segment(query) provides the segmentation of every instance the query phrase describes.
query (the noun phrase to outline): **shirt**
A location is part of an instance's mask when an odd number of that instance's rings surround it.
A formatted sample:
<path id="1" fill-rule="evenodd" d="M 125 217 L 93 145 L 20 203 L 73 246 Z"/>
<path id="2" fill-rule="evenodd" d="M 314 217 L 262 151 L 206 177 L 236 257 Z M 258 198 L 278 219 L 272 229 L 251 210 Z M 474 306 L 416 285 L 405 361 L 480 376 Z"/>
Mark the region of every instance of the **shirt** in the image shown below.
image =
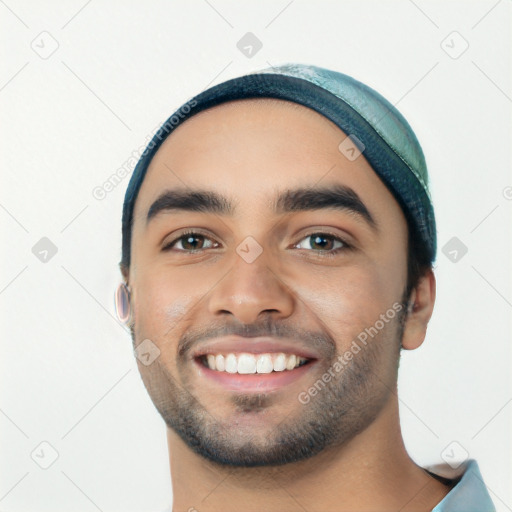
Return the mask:
<path id="1" fill-rule="evenodd" d="M 465 465 L 461 466 L 461 471 L 455 476 L 458 482 L 444 498 L 431 512 L 495 512 L 496 510 L 484 483 L 476 460 L 469 460 Z M 429 468 L 434 474 L 447 473 L 440 466 Z M 449 477 L 454 477 L 453 472 Z"/>

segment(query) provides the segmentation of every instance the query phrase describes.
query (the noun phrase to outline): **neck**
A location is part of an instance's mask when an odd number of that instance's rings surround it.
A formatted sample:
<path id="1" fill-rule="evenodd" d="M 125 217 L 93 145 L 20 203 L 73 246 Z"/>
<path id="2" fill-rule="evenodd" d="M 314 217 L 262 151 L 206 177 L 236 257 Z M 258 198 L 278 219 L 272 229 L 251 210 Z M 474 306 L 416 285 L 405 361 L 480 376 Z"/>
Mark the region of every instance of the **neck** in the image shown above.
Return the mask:
<path id="1" fill-rule="evenodd" d="M 406 452 L 399 424 L 397 396 L 393 395 L 374 422 L 365 430 L 343 446 L 327 449 L 320 454 L 305 461 L 276 467 L 244 468 L 217 465 L 196 454 L 171 430 L 167 431 L 173 491 L 173 512 L 195 510 L 203 512 L 221 511 L 226 512 L 243 510 L 249 512 L 265 510 L 271 512 L 286 510 L 335 510 L 339 512 L 360 512 L 369 510 L 413 512 L 430 512 L 447 493 L 450 489 L 427 473 L 413 462 Z"/>

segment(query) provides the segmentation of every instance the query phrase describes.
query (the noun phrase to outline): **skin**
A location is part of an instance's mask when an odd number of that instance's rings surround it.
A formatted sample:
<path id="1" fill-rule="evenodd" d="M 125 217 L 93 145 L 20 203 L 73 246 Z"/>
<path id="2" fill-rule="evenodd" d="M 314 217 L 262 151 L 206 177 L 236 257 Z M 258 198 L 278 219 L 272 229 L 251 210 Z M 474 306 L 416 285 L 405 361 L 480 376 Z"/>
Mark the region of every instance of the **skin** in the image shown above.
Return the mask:
<path id="1" fill-rule="evenodd" d="M 450 490 L 409 459 L 400 430 L 396 384 L 400 348 L 415 349 L 423 343 L 435 300 L 435 278 L 431 269 L 420 280 L 410 295 L 415 307 L 389 321 L 329 384 L 305 405 L 297 399 L 299 393 L 311 387 L 351 345 L 353 340 L 395 304 L 403 304 L 407 273 L 407 223 L 399 205 L 362 155 L 350 162 L 337 148 L 347 135 L 326 118 L 302 106 L 278 100 L 258 99 L 226 103 L 191 117 L 168 137 L 153 159 L 135 204 L 130 269 L 121 269 L 131 292 L 133 345 L 149 339 L 160 349 L 160 356 L 148 367 L 138 361 L 140 373 L 153 402 L 166 422 L 175 511 L 293 511 L 430 511 Z M 208 336 L 242 332 L 247 325 L 260 335 L 280 336 L 294 333 L 303 343 L 316 339 L 319 360 L 300 379 L 274 392 L 256 396 L 222 389 L 206 379 L 192 359 L 190 350 Z M 292 187 L 330 186 L 337 184 L 349 186 L 358 194 L 378 224 L 379 234 L 350 212 L 322 210 L 274 215 L 268 200 L 277 192 Z M 237 207 L 232 217 L 202 212 L 164 212 L 146 224 L 147 211 L 162 191 L 176 187 L 213 190 L 233 200 Z M 328 258 L 322 255 L 334 246 L 332 237 L 325 248 L 313 251 L 309 233 L 333 233 L 353 246 Z M 198 253 L 185 252 L 183 241 L 170 252 L 161 249 L 184 233 L 183 228 L 199 228 Z M 256 239 L 264 252 L 249 265 L 235 250 L 248 235 Z"/>

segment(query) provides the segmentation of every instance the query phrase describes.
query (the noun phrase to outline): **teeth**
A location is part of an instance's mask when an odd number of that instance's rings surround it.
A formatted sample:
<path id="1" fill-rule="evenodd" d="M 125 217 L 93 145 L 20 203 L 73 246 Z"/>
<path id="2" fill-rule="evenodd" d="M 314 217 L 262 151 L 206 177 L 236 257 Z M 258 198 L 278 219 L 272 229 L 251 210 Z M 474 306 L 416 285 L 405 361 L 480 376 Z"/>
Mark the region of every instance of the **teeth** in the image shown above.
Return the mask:
<path id="1" fill-rule="evenodd" d="M 279 353 L 274 360 L 274 371 L 284 371 L 286 367 L 286 355 L 282 353 Z"/>
<path id="2" fill-rule="evenodd" d="M 272 357 L 268 354 L 263 354 L 258 357 L 257 362 L 257 368 L 256 366 L 257 373 L 263 374 L 264 373 L 271 373 L 273 370 L 273 366 Z"/>
<path id="3" fill-rule="evenodd" d="M 215 357 L 215 366 L 210 365 L 210 360 L 208 357 L 208 364 L 211 369 L 215 369 L 219 371 L 225 371 L 225 359 L 223 355 L 218 355 L 216 356 Z"/>
<path id="4" fill-rule="evenodd" d="M 231 353 L 227 355 L 225 362 L 225 371 L 229 373 L 237 373 L 238 366 L 237 364 L 237 360 L 235 355 Z"/>
<path id="5" fill-rule="evenodd" d="M 212 369 L 217 369 L 216 366 L 216 357 L 212 354 L 208 354 L 207 358 L 208 366 Z"/>
<path id="6" fill-rule="evenodd" d="M 297 357 L 294 355 L 290 355 L 292 356 L 289 356 L 286 362 L 286 369 L 288 370 L 292 370 L 295 368 L 297 360 Z"/>
<path id="7" fill-rule="evenodd" d="M 270 354 L 271 353 L 259 354 L 242 353 L 235 355 L 234 353 L 230 353 L 225 356 L 221 354 L 209 354 L 203 359 L 209 369 L 220 371 L 224 371 L 229 373 L 248 374 L 265 374 L 274 371 L 279 372 L 287 370 L 293 370 L 308 360 L 293 354 L 278 353 Z"/>
<path id="8" fill-rule="evenodd" d="M 253 355 L 249 354 L 241 354 L 238 358 L 238 374 L 251 374 L 256 373 L 256 359 Z"/>

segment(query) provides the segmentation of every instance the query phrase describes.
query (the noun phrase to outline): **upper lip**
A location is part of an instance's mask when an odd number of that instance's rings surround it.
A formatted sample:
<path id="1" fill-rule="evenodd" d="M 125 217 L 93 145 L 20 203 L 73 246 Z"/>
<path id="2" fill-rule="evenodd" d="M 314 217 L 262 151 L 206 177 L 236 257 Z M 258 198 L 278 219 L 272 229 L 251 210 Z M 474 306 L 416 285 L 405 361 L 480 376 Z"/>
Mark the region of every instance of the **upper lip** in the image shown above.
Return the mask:
<path id="1" fill-rule="evenodd" d="M 318 355 L 308 347 L 304 346 L 303 342 L 297 339 L 264 337 L 255 337 L 251 338 L 236 336 L 227 336 L 229 337 L 216 338 L 201 344 L 192 350 L 192 357 L 195 358 L 210 354 L 249 353 L 257 354 L 270 353 L 279 353 L 292 354 L 309 359 L 317 359 Z"/>

